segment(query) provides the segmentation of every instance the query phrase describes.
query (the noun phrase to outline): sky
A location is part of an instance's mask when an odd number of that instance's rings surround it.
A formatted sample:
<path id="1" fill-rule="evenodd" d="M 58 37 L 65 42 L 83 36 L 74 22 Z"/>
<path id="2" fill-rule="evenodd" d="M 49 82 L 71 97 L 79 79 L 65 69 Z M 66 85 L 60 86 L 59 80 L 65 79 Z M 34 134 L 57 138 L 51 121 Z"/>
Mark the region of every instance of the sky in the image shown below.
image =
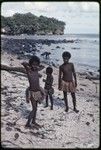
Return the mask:
<path id="1" fill-rule="evenodd" d="M 79 2 L 47 2 L 31 2 L 22 2 L 18 1 L 20 2 L 3 2 L 1 6 L 1 15 L 7 17 L 7 16 L 11 16 L 16 13 L 26 13 L 30 12 L 35 15 L 39 17 L 41 15 L 48 17 L 53 17 L 61 21 L 64 21 L 66 24 L 64 32 L 66 34 L 75 33 L 79 34 L 81 33 L 88 34 L 86 33 L 98 34 L 99 32 L 99 16 L 100 8 L 99 3 L 95 2 L 85 2 L 87 1 Z"/>

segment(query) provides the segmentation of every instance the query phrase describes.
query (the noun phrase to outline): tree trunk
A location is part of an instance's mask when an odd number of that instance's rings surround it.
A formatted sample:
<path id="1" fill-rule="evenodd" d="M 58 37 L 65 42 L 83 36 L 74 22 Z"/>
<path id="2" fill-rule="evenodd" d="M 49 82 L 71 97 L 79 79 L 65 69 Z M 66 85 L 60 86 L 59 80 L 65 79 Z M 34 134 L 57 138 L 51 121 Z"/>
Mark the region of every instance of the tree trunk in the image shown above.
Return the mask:
<path id="1" fill-rule="evenodd" d="M 13 67 L 1 64 L 1 70 L 12 71 L 21 72 L 22 73 L 26 73 L 26 72 L 25 68 L 21 67 Z M 45 67 L 41 65 L 40 66 L 40 67 L 39 71 L 43 69 Z"/>
<path id="2" fill-rule="evenodd" d="M 15 71 L 23 73 L 26 73 L 26 70 L 22 67 L 13 67 L 1 64 L 1 70 L 11 71 Z"/>

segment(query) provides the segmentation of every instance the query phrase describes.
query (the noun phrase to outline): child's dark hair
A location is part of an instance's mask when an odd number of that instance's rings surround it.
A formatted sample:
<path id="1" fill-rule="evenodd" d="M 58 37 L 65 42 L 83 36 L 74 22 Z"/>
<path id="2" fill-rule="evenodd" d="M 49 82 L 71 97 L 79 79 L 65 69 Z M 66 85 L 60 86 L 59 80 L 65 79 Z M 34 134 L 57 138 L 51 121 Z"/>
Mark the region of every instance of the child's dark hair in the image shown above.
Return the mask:
<path id="1" fill-rule="evenodd" d="M 29 65 L 31 66 L 33 62 L 36 62 L 39 66 L 40 64 L 40 59 L 36 56 L 32 56 L 30 60 L 29 61 Z"/>
<path id="2" fill-rule="evenodd" d="M 53 70 L 52 67 L 47 67 L 46 70 L 46 75 L 47 73 L 52 74 Z"/>
<path id="3" fill-rule="evenodd" d="M 70 59 L 71 58 L 71 54 L 67 51 L 63 52 L 62 57 L 65 58 L 63 57 L 68 57 Z"/>

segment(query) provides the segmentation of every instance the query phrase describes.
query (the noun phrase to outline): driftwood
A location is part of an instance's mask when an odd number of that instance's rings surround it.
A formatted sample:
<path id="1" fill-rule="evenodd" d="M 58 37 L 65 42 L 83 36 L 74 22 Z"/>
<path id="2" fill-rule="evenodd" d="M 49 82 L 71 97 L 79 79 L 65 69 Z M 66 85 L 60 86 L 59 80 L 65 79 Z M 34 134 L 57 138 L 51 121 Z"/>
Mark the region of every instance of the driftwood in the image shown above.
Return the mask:
<path id="1" fill-rule="evenodd" d="M 1 70 L 12 71 L 21 72 L 22 73 L 26 73 L 26 71 L 24 67 L 13 67 L 1 64 Z M 41 65 L 40 64 L 40 68 L 39 71 L 43 69 L 45 67 Z"/>
<path id="2" fill-rule="evenodd" d="M 99 76 L 92 76 L 88 75 L 87 74 L 86 79 L 93 80 L 99 80 Z"/>
<path id="3" fill-rule="evenodd" d="M 22 73 L 26 73 L 26 70 L 22 67 L 13 67 L 1 64 L 1 70 L 12 71 L 21 72 Z"/>

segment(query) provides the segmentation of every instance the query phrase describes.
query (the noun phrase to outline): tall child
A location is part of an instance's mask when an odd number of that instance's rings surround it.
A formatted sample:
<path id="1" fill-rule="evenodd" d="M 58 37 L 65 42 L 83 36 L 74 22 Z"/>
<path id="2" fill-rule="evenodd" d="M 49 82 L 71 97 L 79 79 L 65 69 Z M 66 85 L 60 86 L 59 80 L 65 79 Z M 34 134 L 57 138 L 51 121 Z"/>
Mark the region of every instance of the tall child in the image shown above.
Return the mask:
<path id="1" fill-rule="evenodd" d="M 69 61 L 70 57 L 71 59 L 71 54 L 69 52 L 65 51 L 64 53 L 63 51 L 62 57 L 64 62 L 59 68 L 59 76 L 58 89 L 63 91 L 64 99 L 66 108 L 65 111 L 67 112 L 69 108 L 68 105 L 67 92 L 70 92 L 72 97 L 73 105 L 73 110 L 77 113 L 80 111 L 76 109 L 76 98 L 75 93 L 77 85 L 77 80 L 75 71 L 74 64 L 70 62 Z"/>

